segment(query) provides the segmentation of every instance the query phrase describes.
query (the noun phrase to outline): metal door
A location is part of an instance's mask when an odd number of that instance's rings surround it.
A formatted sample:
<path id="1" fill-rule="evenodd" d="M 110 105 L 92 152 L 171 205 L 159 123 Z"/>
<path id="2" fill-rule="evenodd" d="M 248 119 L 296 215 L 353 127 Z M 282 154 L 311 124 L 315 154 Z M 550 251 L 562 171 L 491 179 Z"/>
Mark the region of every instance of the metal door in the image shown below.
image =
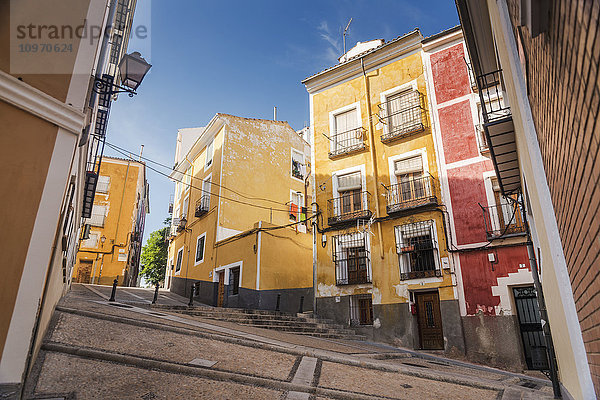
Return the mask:
<path id="1" fill-rule="evenodd" d="M 538 370 L 549 370 L 545 341 L 543 334 L 536 293 L 533 286 L 527 287 L 519 287 L 513 288 L 513 291 L 519 324 L 527 366 L 529 369 Z"/>
<path id="2" fill-rule="evenodd" d="M 444 343 L 440 307 L 439 296 L 437 292 L 429 292 L 425 293 L 416 293 L 417 312 L 421 349 L 444 349 Z"/>

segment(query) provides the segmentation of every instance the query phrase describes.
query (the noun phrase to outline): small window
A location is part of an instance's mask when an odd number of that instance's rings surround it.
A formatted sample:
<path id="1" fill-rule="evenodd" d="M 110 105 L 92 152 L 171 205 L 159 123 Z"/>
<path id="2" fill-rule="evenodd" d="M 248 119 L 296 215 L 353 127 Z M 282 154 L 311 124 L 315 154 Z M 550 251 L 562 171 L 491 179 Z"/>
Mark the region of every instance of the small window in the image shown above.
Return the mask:
<path id="1" fill-rule="evenodd" d="M 205 168 L 207 168 L 212 165 L 213 160 L 214 150 L 213 145 L 214 147 L 214 140 L 208 144 L 206 151 L 206 161 Z"/>
<path id="2" fill-rule="evenodd" d="M 90 233 L 88 239 L 82 241 L 81 246 L 83 248 L 96 248 L 98 244 L 98 242 L 99 234 L 95 233 Z"/>
<path id="3" fill-rule="evenodd" d="M 181 269 L 182 265 L 183 253 L 183 247 L 178 251 L 177 258 L 177 259 L 175 267 L 175 272 L 178 273 Z"/>
<path id="4" fill-rule="evenodd" d="M 231 295 L 236 295 L 239 293 L 240 275 L 240 267 L 230 268 L 230 273 L 229 277 L 230 279 L 229 286 L 230 284 Z"/>
<path id="5" fill-rule="evenodd" d="M 361 195 L 362 187 L 362 179 L 360 171 L 348 174 L 337 176 L 338 186 L 338 192 L 339 196 L 334 203 L 336 210 L 335 214 L 339 216 L 348 215 L 352 215 L 363 210 L 363 200 Z"/>
<path id="6" fill-rule="evenodd" d="M 369 325 L 373 324 L 373 319 L 372 294 L 366 294 L 364 295 L 356 295 L 350 296 L 350 323 L 352 326 L 361 325 Z"/>
<path id="7" fill-rule="evenodd" d="M 305 175 L 304 155 L 297 151 L 292 149 L 292 164 L 291 173 L 292 177 L 302 180 L 304 179 Z"/>
<path id="8" fill-rule="evenodd" d="M 389 96 L 386 100 L 387 116 L 386 121 L 388 129 L 388 134 L 395 136 L 403 135 L 422 128 L 422 112 L 420 102 L 419 92 L 413 90 L 409 90 Z"/>
<path id="9" fill-rule="evenodd" d="M 195 260 L 196 264 L 202 263 L 204 258 L 205 244 L 205 233 L 197 238 L 196 253 Z"/>
<path id="10" fill-rule="evenodd" d="M 203 181 L 202 186 L 202 196 L 204 196 L 206 204 L 209 208 L 210 203 L 211 189 L 212 184 L 210 176 Z"/>
<path id="11" fill-rule="evenodd" d="M 360 125 L 358 111 L 355 107 L 353 109 L 334 115 L 334 132 L 331 138 L 331 147 L 330 155 L 340 155 L 355 150 L 360 149 L 364 147 L 363 129 Z"/>
<path id="12" fill-rule="evenodd" d="M 302 193 L 298 192 L 293 192 L 292 190 L 291 194 L 290 209 L 289 214 L 290 220 L 297 221 L 302 221 L 306 219 L 306 210 L 304 206 L 304 202 Z"/>
<path id="13" fill-rule="evenodd" d="M 361 232 L 344 234 L 333 237 L 333 260 L 336 271 L 336 285 L 371 283 L 371 275 L 369 263 L 369 253 L 365 234 Z"/>
<path id="14" fill-rule="evenodd" d="M 186 218 L 187 220 L 187 215 L 189 203 L 189 197 L 186 197 L 184 200 L 183 205 L 183 209 L 182 207 L 180 219 L 182 218 Z"/>
<path id="15" fill-rule="evenodd" d="M 422 155 L 417 156 L 397 161 L 396 160 L 394 168 L 398 187 L 397 193 L 399 197 L 398 202 L 406 202 L 412 200 L 419 199 L 430 195 L 429 190 L 429 185 L 426 184 L 424 177 Z"/>
<path id="16" fill-rule="evenodd" d="M 110 185 L 110 177 L 108 176 L 99 176 L 96 188 L 96 192 L 105 194 L 108 193 Z"/>

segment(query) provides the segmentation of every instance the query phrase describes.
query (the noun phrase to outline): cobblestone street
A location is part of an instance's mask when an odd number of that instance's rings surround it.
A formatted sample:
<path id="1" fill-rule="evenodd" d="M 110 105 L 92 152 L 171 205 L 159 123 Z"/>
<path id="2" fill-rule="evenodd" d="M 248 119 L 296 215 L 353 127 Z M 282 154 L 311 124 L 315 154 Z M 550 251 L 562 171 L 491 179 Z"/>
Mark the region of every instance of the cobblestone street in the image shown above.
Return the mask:
<path id="1" fill-rule="evenodd" d="M 109 303 L 110 287 L 75 284 L 69 294 L 60 302 L 26 388 L 26 398 L 64 398 L 93 399 L 104 398 L 137 399 L 210 398 L 219 399 L 457 399 L 539 399 L 552 397 L 550 383 L 544 379 L 511 373 L 365 341 L 321 338 L 260 328 L 173 312 L 174 307 L 184 307 L 187 300 L 167 292 L 159 294 L 159 307 L 149 308 L 154 291 L 137 288 L 118 288 L 115 303 Z"/>

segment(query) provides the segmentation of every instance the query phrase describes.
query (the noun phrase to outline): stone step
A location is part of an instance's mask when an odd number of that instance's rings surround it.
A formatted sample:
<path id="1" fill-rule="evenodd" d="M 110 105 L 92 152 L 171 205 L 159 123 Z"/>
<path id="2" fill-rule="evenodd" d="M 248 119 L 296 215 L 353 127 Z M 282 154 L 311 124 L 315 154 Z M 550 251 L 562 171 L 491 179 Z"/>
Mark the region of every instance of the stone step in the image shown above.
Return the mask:
<path id="1" fill-rule="evenodd" d="M 202 317 L 220 319 L 232 321 L 247 320 L 268 320 L 295 321 L 320 324 L 332 324 L 335 322 L 329 319 L 313 318 L 296 317 L 289 315 L 256 314 L 250 314 L 230 313 L 226 311 L 215 311 L 193 310 L 171 310 L 180 313 Z"/>
<path id="2" fill-rule="evenodd" d="M 353 330 L 335 328 L 321 327 L 313 327 L 291 326 L 282 326 L 266 325 L 259 327 L 263 329 L 268 329 L 281 331 L 288 332 L 308 332 L 329 333 L 338 334 L 351 335 L 355 334 Z M 239 324 L 242 325 L 251 326 L 248 324 Z"/>

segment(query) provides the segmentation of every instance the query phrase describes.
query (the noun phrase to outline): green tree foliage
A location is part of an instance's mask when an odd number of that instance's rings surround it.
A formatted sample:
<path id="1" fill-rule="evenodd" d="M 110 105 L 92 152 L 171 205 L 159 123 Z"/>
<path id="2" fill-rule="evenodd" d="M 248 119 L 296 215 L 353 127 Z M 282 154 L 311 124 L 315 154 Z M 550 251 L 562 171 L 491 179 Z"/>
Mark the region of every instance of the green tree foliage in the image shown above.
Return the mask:
<path id="1" fill-rule="evenodd" d="M 166 227 L 159 230 L 152 232 L 145 245 L 142 249 L 141 258 L 142 269 L 141 274 L 143 277 L 154 285 L 164 281 L 168 255 L 168 244 L 165 239 L 169 228 Z"/>

